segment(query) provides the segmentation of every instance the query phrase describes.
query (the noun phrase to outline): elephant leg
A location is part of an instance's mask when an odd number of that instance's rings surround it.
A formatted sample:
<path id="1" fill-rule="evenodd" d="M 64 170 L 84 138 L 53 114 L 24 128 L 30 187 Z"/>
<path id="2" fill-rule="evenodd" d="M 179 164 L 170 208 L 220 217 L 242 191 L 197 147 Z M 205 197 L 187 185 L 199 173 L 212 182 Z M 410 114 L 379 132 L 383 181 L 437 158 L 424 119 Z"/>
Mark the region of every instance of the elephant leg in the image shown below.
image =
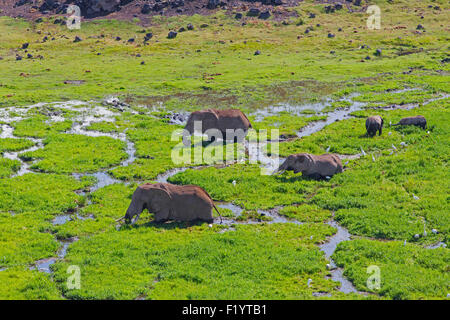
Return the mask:
<path id="1" fill-rule="evenodd" d="M 308 177 L 315 180 L 319 180 L 323 179 L 322 175 L 321 175 L 318 173 L 313 173 L 306 176 Z"/>
<path id="2" fill-rule="evenodd" d="M 167 221 L 170 217 L 170 210 L 168 209 L 162 209 L 155 213 L 155 221 L 158 222 L 162 222 Z"/>
<path id="3" fill-rule="evenodd" d="M 204 221 L 210 224 L 214 222 L 214 219 L 205 219 Z"/>
<path id="4" fill-rule="evenodd" d="M 382 129 L 380 126 L 379 131 L 379 136 L 383 135 L 382 134 Z"/>

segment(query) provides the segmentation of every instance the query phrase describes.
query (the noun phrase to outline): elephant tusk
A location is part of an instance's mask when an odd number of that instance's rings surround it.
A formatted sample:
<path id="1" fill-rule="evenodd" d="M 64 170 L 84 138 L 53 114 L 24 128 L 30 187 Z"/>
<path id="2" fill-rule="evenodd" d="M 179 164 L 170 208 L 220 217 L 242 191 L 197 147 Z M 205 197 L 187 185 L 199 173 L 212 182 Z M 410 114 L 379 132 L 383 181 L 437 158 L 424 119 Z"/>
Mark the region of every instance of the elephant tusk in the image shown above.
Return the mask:
<path id="1" fill-rule="evenodd" d="M 114 220 L 117 222 L 122 221 L 126 218 L 124 217 L 126 216 L 122 217 L 118 219 Z"/>
<path id="2" fill-rule="evenodd" d="M 277 169 L 277 170 L 272 173 L 278 175 L 284 174 L 283 173 L 287 170 L 281 170 L 281 171 Z"/>

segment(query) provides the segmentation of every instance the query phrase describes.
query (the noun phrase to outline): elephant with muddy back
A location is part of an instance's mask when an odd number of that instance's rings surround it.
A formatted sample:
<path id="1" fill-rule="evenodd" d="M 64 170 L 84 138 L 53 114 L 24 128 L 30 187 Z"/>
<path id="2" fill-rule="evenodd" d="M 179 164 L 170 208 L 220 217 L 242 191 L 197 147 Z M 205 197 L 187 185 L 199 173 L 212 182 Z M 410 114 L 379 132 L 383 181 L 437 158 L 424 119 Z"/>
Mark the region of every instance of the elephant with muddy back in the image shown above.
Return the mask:
<path id="1" fill-rule="evenodd" d="M 168 220 L 187 221 L 201 220 L 211 223 L 214 221 L 212 214 L 212 208 L 214 208 L 222 219 L 220 214 L 212 199 L 206 191 L 199 186 L 189 185 L 180 186 L 167 183 L 147 183 L 137 187 L 132 196 L 132 201 L 128 208 L 124 217 L 116 221 L 124 220 L 128 223 L 137 215 L 135 223 L 144 209 L 154 214 L 155 222 L 163 222 Z"/>
<path id="2" fill-rule="evenodd" d="M 393 126 L 404 125 L 412 125 L 421 127 L 422 129 L 426 129 L 427 123 L 427 122 L 424 116 L 418 115 L 419 116 L 415 116 L 403 118 L 396 124 L 393 124 Z"/>
<path id="3" fill-rule="evenodd" d="M 314 179 L 321 179 L 332 176 L 337 173 L 341 173 L 343 170 L 343 168 L 341 160 L 338 155 L 332 154 L 314 155 L 306 153 L 300 153 L 291 155 L 281 164 L 279 168 L 274 171 L 274 173 L 278 173 L 280 174 L 287 170 L 295 171 L 294 173 L 302 172 L 303 175 Z"/>
<path id="4" fill-rule="evenodd" d="M 252 126 L 246 115 L 241 110 L 237 109 L 220 110 L 216 109 L 206 109 L 208 110 L 203 110 L 192 112 L 187 121 L 187 123 L 184 129 L 191 135 L 198 129 L 197 127 L 201 122 L 201 134 L 207 133 L 209 140 L 214 141 L 217 134 L 221 134 L 224 141 L 231 138 L 235 141 L 243 142 L 248 131 Z M 189 136 L 185 135 L 182 142 L 186 145 L 190 145 Z M 227 135 L 227 130 L 233 133 L 231 137 Z"/>

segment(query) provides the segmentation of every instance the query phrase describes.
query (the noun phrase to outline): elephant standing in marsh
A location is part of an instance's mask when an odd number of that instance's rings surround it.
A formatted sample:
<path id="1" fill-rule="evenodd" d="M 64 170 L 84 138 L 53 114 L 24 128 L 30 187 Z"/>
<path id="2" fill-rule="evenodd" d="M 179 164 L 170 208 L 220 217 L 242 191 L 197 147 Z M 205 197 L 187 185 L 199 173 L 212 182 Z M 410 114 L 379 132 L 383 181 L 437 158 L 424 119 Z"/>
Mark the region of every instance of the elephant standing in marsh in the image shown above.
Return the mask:
<path id="1" fill-rule="evenodd" d="M 419 115 L 417 116 L 402 118 L 397 124 L 393 124 L 393 126 L 402 125 L 413 125 L 421 127 L 423 129 L 425 129 L 427 125 L 427 122 L 424 116 Z"/>
<path id="2" fill-rule="evenodd" d="M 198 129 L 194 122 L 201 123 L 201 133 L 207 133 L 209 140 L 215 140 L 214 129 L 217 134 L 222 134 L 223 140 L 227 140 L 227 130 L 233 130 L 233 136 L 229 138 L 240 142 L 244 140 L 248 130 L 252 126 L 246 115 L 241 110 L 237 109 L 220 110 L 216 109 L 206 109 L 208 110 L 203 110 L 192 112 L 187 121 L 185 128 L 189 133 L 191 135 Z M 183 140 L 185 145 L 190 145 L 186 135 Z"/>
<path id="3" fill-rule="evenodd" d="M 167 183 L 147 183 L 137 187 L 132 196 L 132 201 L 128 208 L 124 217 L 118 220 L 125 220 L 128 224 L 134 216 L 138 215 L 137 219 L 144 209 L 148 209 L 148 211 L 154 213 L 156 222 L 160 222 L 168 220 L 186 221 L 201 220 L 213 223 L 212 207 L 220 214 L 213 201 L 207 192 L 200 187 L 192 185 L 179 186 Z"/>
<path id="4" fill-rule="evenodd" d="M 314 155 L 306 153 L 300 153 L 291 155 L 286 159 L 274 173 L 279 172 L 281 173 L 287 170 L 291 170 L 295 173 L 302 172 L 303 175 L 314 179 L 321 179 L 326 177 L 330 177 L 337 173 L 341 173 L 343 170 L 343 168 L 341 160 L 338 155 L 332 154 Z"/>
<path id="5" fill-rule="evenodd" d="M 378 116 L 372 116 L 367 118 L 366 121 L 366 126 L 367 134 L 371 137 L 372 137 L 377 134 L 376 133 L 378 130 L 380 137 L 382 133 L 382 129 L 384 121 L 383 121 L 382 117 L 377 115 Z"/>

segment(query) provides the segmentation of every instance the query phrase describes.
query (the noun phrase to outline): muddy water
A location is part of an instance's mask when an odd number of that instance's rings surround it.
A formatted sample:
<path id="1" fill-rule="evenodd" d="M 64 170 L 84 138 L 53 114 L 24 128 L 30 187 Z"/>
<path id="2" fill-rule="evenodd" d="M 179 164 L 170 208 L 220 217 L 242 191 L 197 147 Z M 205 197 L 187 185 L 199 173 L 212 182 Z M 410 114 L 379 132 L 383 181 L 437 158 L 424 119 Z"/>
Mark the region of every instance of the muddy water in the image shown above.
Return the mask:
<path id="1" fill-rule="evenodd" d="M 440 247 L 445 248 L 448 246 L 443 242 L 438 242 L 438 243 L 428 246 L 425 248 L 432 249 L 442 248 Z"/>
<path id="2" fill-rule="evenodd" d="M 21 163 L 20 168 L 16 173 L 11 176 L 12 177 L 20 176 L 32 172 L 29 167 L 35 162 L 28 163 L 20 159 L 20 155 L 24 153 L 29 152 L 35 151 L 43 147 L 42 139 L 33 138 L 29 137 L 26 137 L 22 139 L 26 139 L 34 143 L 34 146 L 26 149 L 14 152 L 4 152 L 3 157 L 13 160 L 17 160 Z M 5 138 L 18 139 L 20 138 L 13 135 L 14 128 L 7 124 L 2 124 L 2 131 L 0 135 L 0 138 Z"/>
<path id="3" fill-rule="evenodd" d="M 329 238 L 327 242 L 319 246 L 321 251 L 323 251 L 330 262 L 331 270 L 330 272 L 332 280 L 340 282 L 341 286 L 339 290 L 345 293 L 356 292 L 358 291 L 356 289 L 351 282 L 346 279 L 343 275 L 343 270 L 337 267 L 331 257 L 335 250 L 338 244 L 344 241 L 351 241 L 351 236 L 347 229 L 340 226 L 336 221 L 333 220 L 327 223 L 338 230 L 337 231 L 336 234 Z"/>
<path id="4" fill-rule="evenodd" d="M 64 259 L 67 253 L 68 246 L 72 243 L 78 241 L 79 239 L 75 237 L 76 238 L 72 238 L 65 240 L 58 241 L 61 245 L 57 253 L 57 257 L 48 258 L 36 261 L 33 266 L 30 267 L 30 271 L 31 270 L 37 269 L 39 271 L 48 273 L 52 273 L 51 269 L 50 267 L 59 260 Z"/>

